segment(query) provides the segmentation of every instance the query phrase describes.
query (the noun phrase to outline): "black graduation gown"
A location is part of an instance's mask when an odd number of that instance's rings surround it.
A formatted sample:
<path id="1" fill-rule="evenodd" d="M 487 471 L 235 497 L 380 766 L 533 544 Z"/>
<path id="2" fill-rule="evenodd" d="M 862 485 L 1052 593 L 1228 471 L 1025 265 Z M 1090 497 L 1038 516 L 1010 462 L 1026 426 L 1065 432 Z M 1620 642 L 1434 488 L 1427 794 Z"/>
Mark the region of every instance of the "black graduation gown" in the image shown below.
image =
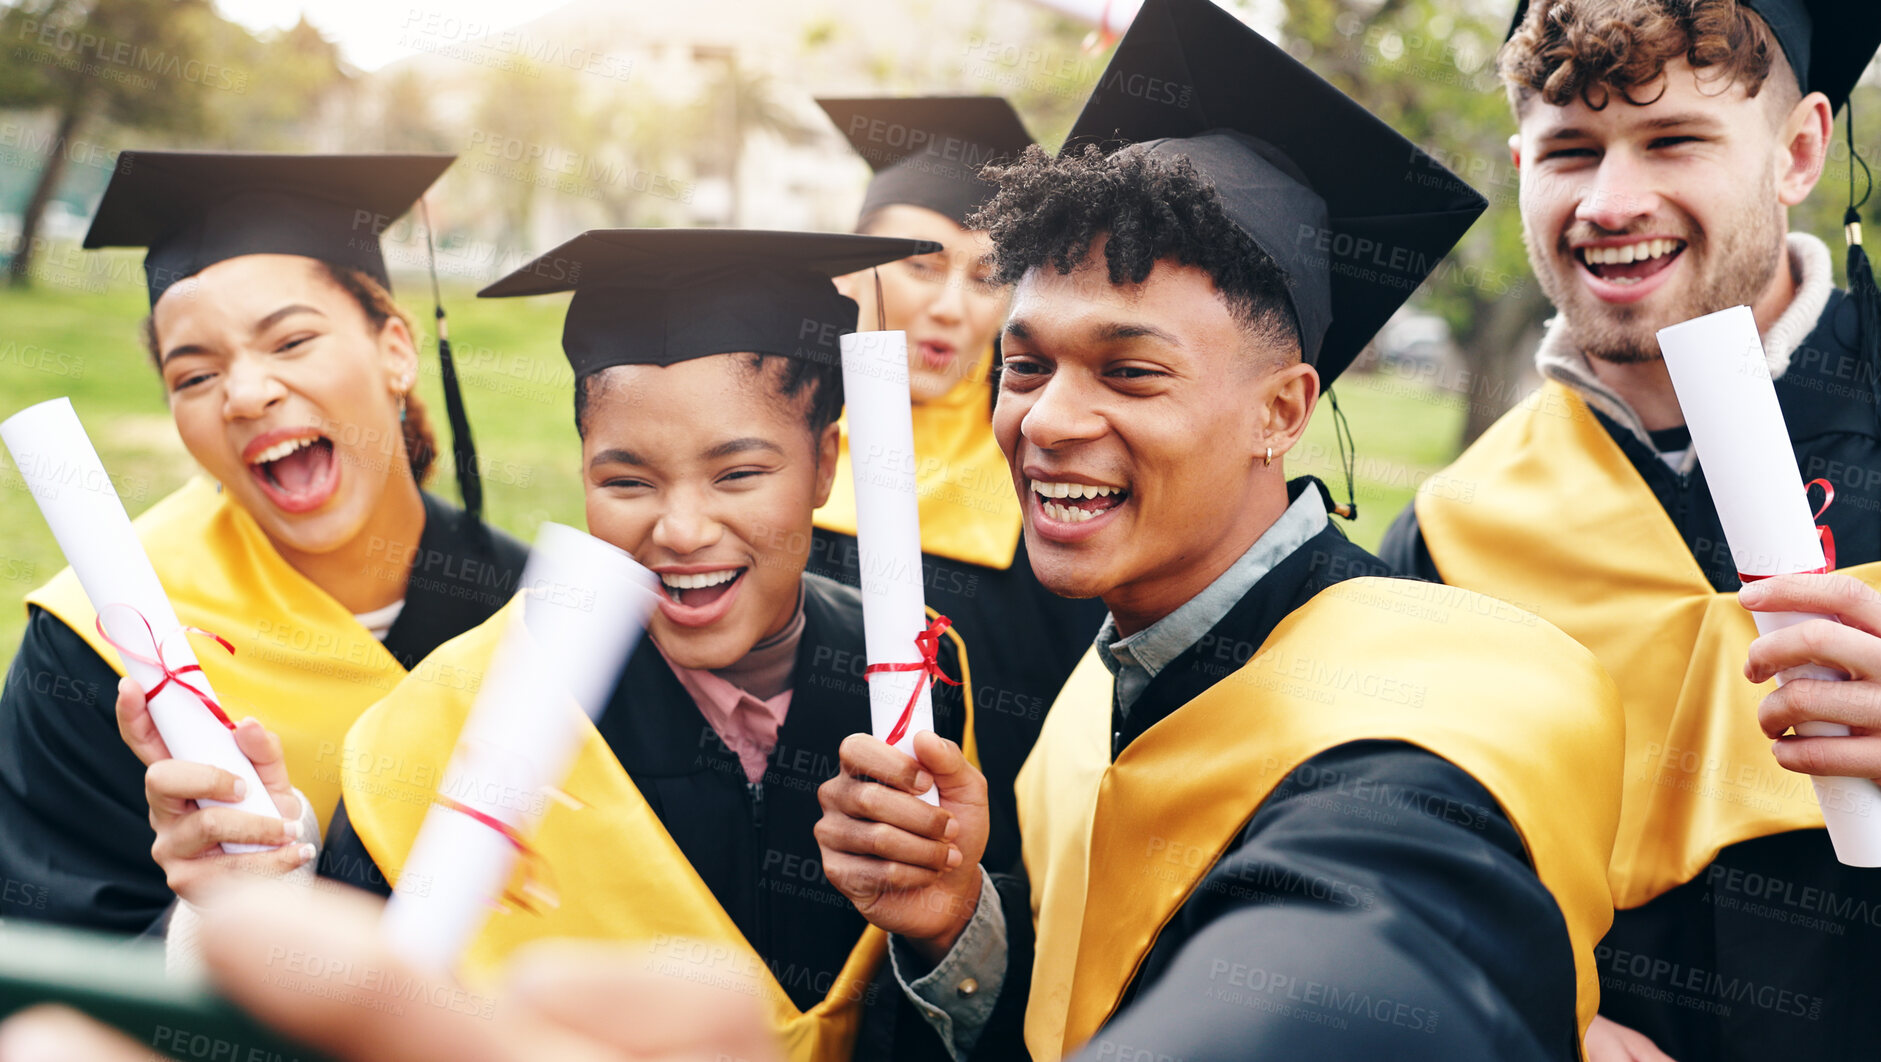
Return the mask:
<path id="1" fill-rule="evenodd" d="M 0 882 L 0 918 L 34 919 L 126 934 L 144 933 L 165 913 L 174 898 L 150 852 L 155 839 L 144 791 L 145 768 L 118 734 L 114 707 L 119 676 L 80 636 L 55 617 L 35 607 L 0 696 Z M 482 622 L 503 605 L 515 588 L 528 550 L 518 541 L 494 529 L 464 526 L 461 510 L 425 493 L 426 519 L 404 607 L 382 644 L 408 669 L 440 644 Z"/>
<path id="2" fill-rule="evenodd" d="M 1336 746 L 1307 760 L 1260 805 L 1238 837 L 1163 930 L 1125 994 L 1118 1012 L 1078 1058 L 1281 1059 L 1579 1059 L 1575 966 L 1565 918 L 1529 863 L 1521 838 L 1485 788 L 1461 768 L 1403 742 L 1364 740 Z M 1225 643 L 1259 647 L 1286 616 L 1336 581 L 1390 573 L 1382 563 L 1329 526 L 1271 569 L 1203 639 L 1160 671 L 1116 726 L 1113 754 L 1225 676 L 1212 648 Z M 1022 1022 L 1032 960 L 1028 883 L 1016 876 L 996 876 L 1011 942 L 1006 984 L 974 1058 L 1024 1058 Z M 1237 966 L 1264 968 L 1393 1001 L 1382 1019 L 1353 1015 L 1338 1023 L 1303 1020 L 1281 995 L 1272 1009 L 1249 1004 L 1223 975 Z M 1360 794 L 1374 789 L 1365 782 L 1432 796 L 1386 823 Z M 1484 810 L 1482 821 L 1463 825 L 1417 809 L 1442 808 L 1448 799 Z M 1357 892 L 1313 888 L 1314 882 L 1339 882 Z M 1375 896 L 1372 906 L 1350 907 L 1351 895 Z"/>
<path id="3" fill-rule="evenodd" d="M 596 727 L 684 855 L 801 1010 L 821 1001 L 866 927 L 866 921 L 824 877 L 813 828 L 822 815 L 816 790 L 839 770 L 838 750 L 843 738 L 871 728 L 860 598 L 853 590 L 814 576 L 805 576 L 805 626 L 795 665 L 792 700 L 761 785 L 749 783 L 737 755 L 725 745 L 650 640 L 636 648 Z M 341 805 L 329 833 L 320 873 L 387 895 L 388 889 Z M 958 740 L 964 714 L 961 693 L 943 685 L 934 698 L 937 733 Z M 944 641 L 941 663 L 950 669 L 958 663 Z"/>
<path id="4" fill-rule="evenodd" d="M 1881 938 L 1881 869 L 1851 868 L 1837 862 L 1825 831 L 1804 829 L 1730 845 L 1697 878 L 1637 908 L 1620 912 L 1596 953 L 1602 984 L 1601 1013 L 1650 1037 L 1658 1047 L 1676 1059 L 1862 1058 L 1881 1052 Z M 1881 432 L 1877 431 L 1874 370 L 1855 349 L 1852 306 L 1839 289 L 1775 386 L 1804 481 L 1826 477 L 1835 487 L 1835 501 L 1817 521 L 1833 529 L 1839 566 L 1881 560 Z M 1602 417 L 1601 422 L 1654 493 L 1716 590 L 1733 593 L 1740 585 L 1701 467 L 1681 478 L 1630 432 Z M 1406 573 L 1441 582 L 1410 507 L 1389 531 L 1380 554 Z"/>
<path id="5" fill-rule="evenodd" d="M 1108 612 L 1100 599 L 1076 600 L 1055 596 L 1036 581 L 1022 537 L 1011 566 L 1001 570 L 923 553 L 926 604 L 951 620 L 966 646 L 972 671 L 976 735 L 982 771 L 987 778 L 992 825 L 983 865 L 1001 871 L 1018 865 L 1020 849 L 1013 784 L 1042 727 L 1045 715 L 1064 682 L 1095 637 Z M 859 585 L 859 558 L 855 536 L 819 528 L 815 530 L 808 570 L 853 587 Z"/>

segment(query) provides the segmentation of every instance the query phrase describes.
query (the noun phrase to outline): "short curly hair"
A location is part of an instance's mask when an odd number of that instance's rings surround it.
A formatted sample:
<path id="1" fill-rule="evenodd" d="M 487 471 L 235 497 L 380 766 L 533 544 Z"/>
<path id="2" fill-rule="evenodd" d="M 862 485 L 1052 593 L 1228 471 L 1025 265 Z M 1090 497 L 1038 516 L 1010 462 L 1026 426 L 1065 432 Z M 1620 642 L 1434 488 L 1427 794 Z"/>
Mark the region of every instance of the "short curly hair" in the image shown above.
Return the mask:
<path id="1" fill-rule="evenodd" d="M 967 222 L 991 235 L 996 280 L 1010 285 L 1031 270 L 1048 266 L 1065 275 L 1081 265 L 1099 237 L 1107 237 L 1104 252 L 1111 284 L 1142 283 L 1157 262 L 1166 259 L 1205 270 L 1251 338 L 1271 349 L 1300 350 L 1298 327 L 1291 305 L 1286 273 L 1228 217 L 1219 194 L 1187 158 L 1131 150 L 1106 154 L 1093 144 L 1054 158 L 1035 145 L 1009 165 L 988 167 L 983 174 L 998 182 L 998 193 Z"/>
<path id="2" fill-rule="evenodd" d="M 1706 80 L 1724 87 L 1741 84 L 1748 96 L 1756 98 L 1774 73 L 1778 77 L 1772 103 L 1787 104 L 1800 96 L 1797 80 L 1767 23 L 1739 0 L 1533 0 L 1522 24 L 1498 53 L 1498 70 L 1518 111 L 1535 95 L 1554 106 L 1565 106 L 1577 99 L 1596 110 L 1605 108 L 1615 94 L 1634 106 L 1650 104 L 1664 91 L 1660 78 L 1666 63 L 1683 57 Z"/>

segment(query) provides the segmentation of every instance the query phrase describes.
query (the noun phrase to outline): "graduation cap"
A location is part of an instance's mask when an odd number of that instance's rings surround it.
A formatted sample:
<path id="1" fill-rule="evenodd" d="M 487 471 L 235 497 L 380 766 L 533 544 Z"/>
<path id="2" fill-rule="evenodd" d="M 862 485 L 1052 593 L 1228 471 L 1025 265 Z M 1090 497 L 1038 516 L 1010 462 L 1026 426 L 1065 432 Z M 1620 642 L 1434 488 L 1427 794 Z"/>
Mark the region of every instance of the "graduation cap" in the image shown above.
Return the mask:
<path id="1" fill-rule="evenodd" d="M 298 255 L 361 271 L 391 290 L 379 234 L 414 205 L 456 158 L 448 154 L 308 155 L 125 150 L 121 154 L 83 243 L 84 248 L 147 247 L 144 266 L 152 308 L 170 286 L 224 260 L 251 254 Z M 453 456 L 467 523 L 481 527 L 481 486 L 474 445 L 452 359 L 442 301 L 436 301 L 441 375 L 453 438 Z M 432 261 L 433 290 L 437 296 L 436 271 Z"/>
<path id="2" fill-rule="evenodd" d="M 1122 40 L 1067 139 L 1066 149 L 1124 141 L 1126 150 L 1187 159 L 1216 190 L 1230 220 L 1284 271 L 1304 356 L 1328 387 L 1440 262 L 1488 204 L 1480 194 L 1360 105 L 1210 0 L 1147 0 Z"/>
<path id="3" fill-rule="evenodd" d="M 666 365 L 719 353 L 752 352 L 792 357 L 827 365 L 840 364 L 839 336 L 856 330 L 858 305 L 838 291 L 830 279 L 905 257 L 940 250 L 932 241 L 833 233 L 700 229 L 615 229 L 588 231 L 542 255 L 479 292 L 479 297 L 496 298 L 574 291 L 564 324 L 563 347 L 578 379 L 616 365 Z"/>
<path id="4" fill-rule="evenodd" d="M 816 101 L 874 171 L 860 214 L 864 218 L 882 207 L 901 203 L 934 210 L 965 226 L 966 219 L 997 192 L 994 183 L 979 178 L 980 169 L 990 163 L 1015 159 L 1034 141 L 1010 103 L 997 96 L 908 97 L 904 98 L 820 98 Z"/>
<path id="5" fill-rule="evenodd" d="M 1847 105 L 1853 89 L 1881 44 L 1881 4 L 1870 0 L 1739 0 L 1740 5 L 1758 15 L 1767 25 L 1790 66 L 1803 93 L 1822 92 L 1828 99 L 1832 114 Z M 1846 275 L 1859 328 L 1858 345 L 1876 371 L 1881 373 L 1881 291 L 1863 247 L 1859 211 L 1874 188 L 1872 172 L 1856 151 L 1852 131 L 1852 109 L 1845 116 L 1845 134 L 1849 157 L 1849 202 L 1844 219 L 1847 248 Z M 1512 37 L 1529 17 L 1530 0 L 1517 0 L 1507 36 Z M 1865 190 L 1859 200 L 1855 199 L 1855 167 L 1862 169 Z M 1881 388 L 1875 388 L 1876 417 L 1881 418 Z M 1543 19 L 1552 13 L 1553 4 L 1543 10 Z"/>
<path id="6" fill-rule="evenodd" d="M 309 155 L 209 153 L 127 150 L 122 153 L 83 244 L 86 249 L 147 246 L 145 267 L 152 306 L 169 286 L 223 260 L 249 254 L 298 254 L 358 269 L 385 285 L 389 283 L 378 235 L 412 206 L 454 160 L 453 155 Z"/>

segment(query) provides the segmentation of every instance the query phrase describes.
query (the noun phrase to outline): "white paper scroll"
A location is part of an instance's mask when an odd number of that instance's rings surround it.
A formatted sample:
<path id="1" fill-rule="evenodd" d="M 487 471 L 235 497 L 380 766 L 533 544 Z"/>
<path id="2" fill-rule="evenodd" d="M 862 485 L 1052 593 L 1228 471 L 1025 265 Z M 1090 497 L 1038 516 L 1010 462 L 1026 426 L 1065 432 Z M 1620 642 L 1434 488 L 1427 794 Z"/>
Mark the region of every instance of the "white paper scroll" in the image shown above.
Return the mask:
<path id="1" fill-rule="evenodd" d="M 161 658 L 174 673 L 199 662 L 99 457 L 67 397 L 33 405 L 0 423 L 0 434 L 66 558 L 111 638 L 131 652 L 119 651 L 128 675 L 147 690 L 158 689 L 149 702 L 150 715 L 174 758 L 213 765 L 234 774 L 246 784 L 245 798 L 231 807 L 279 819 L 279 811 L 229 729 L 198 698 L 176 680 L 163 685 L 163 670 L 138 658 Z M 190 671 L 180 679 L 215 699 L 207 674 Z M 229 853 L 268 851 L 271 846 L 224 844 Z M 214 632 L 231 638 L 236 632 Z"/>
<path id="2" fill-rule="evenodd" d="M 860 593 L 863 602 L 866 654 L 869 665 L 915 663 L 922 659 L 915 640 L 928 626 L 925 607 L 909 376 L 905 331 L 866 331 L 840 337 L 850 455 L 856 501 Z M 931 690 L 920 671 L 875 672 L 868 680 L 873 735 L 886 741 L 914 695 L 913 717 L 895 747 L 911 755 L 914 734 L 933 729 Z M 932 788 L 922 798 L 937 804 L 939 794 Z"/>
<path id="3" fill-rule="evenodd" d="M 560 785 L 573 763 L 590 720 L 603 710 L 656 602 L 655 576 L 624 552 L 575 528 L 545 522 L 540 527 L 521 581 L 526 594 L 522 623 L 511 623 L 500 640 L 439 790 L 439 795 L 500 822 L 527 838 L 546 812 L 551 789 Z M 399 877 L 398 886 L 383 918 L 389 944 L 408 960 L 433 970 L 449 971 L 480 928 L 510 879 L 519 852 L 506 835 L 462 811 L 439 804 L 430 809 Z"/>
<path id="4" fill-rule="evenodd" d="M 1814 571 L 1826 563 L 1751 309 L 1740 305 L 1658 331 L 1659 342 L 1738 571 L 1751 577 Z M 1881 789 L 1868 779 L 1811 777 L 1837 857 L 1846 866 L 1881 867 Z M 1809 613 L 1752 613 L 1761 634 L 1812 619 L 1833 619 Z M 1845 680 L 1846 674 L 1810 664 L 1778 675 L 1778 684 L 1792 677 Z M 1808 723 L 1795 728 L 1803 736 L 1846 736 L 1849 728 L 1831 723 Z"/>

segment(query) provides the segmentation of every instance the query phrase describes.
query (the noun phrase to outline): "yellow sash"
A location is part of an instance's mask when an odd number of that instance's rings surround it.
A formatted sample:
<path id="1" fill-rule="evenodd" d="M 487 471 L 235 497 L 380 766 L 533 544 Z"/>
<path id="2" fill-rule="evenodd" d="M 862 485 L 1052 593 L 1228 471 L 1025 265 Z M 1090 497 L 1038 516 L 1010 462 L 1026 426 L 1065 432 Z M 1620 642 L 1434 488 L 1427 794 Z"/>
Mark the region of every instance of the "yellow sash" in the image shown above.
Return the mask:
<path id="1" fill-rule="evenodd" d="M 988 411 L 991 398 L 988 376 L 992 354 L 990 346 L 974 369 L 943 397 L 913 404 L 914 445 L 922 551 L 927 554 L 999 570 L 1012 566 L 1021 529 L 1021 512 L 1007 464 L 992 433 Z M 829 501 L 815 513 L 816 527 L 855 536 L 857 526 L 846 414 L 839 422 L 841 432 L 836 480 Z"/>
<path id="2" fill-rule="evenodd" d="M 197 476 L 143 513 L 133 525 L 181 622 L 215 632 L 235 645 L 233 656 L 200 637 L 191 645 L 221 705 L 233 721 L 251 715 L 280 736 L 291 778 L 313 804 L 323 832 L 339 797 L 340 740 L 361 712 L 392 690 L 406 674 L 403 667 L 346 608 L 281 558 L 248 512 L 205 477 Z M 60 619 L 121 675 L 126 672 L 118 654 L 97 632 L 95 610 L 69 567 L 24 599 Z"/>
<path id="3" fill-rule="evenodd" d="M 1113 683 L 1093 651 L 1087 654 L 1061 693 L 1017 782 L 1020 816 L 1037 933 L 1037 954 L 1025 1038 L 1035 1060 L 1051 1062 L 1078 1049 L 1107 1022 L 1162 930 L 1275 787 L 1298 765 L 1324 750 L 1362 739 L 1402 740 L 1426 749 L 1464 769 L 1487 788 L 1517 827 L 1541 880 L 1552 892 L 1566 921 L 1578 978 L 1577 1010 L 1583 1031 L 1598 1007 L 1593 948 L 1612 921 L 1605 871 L 1618 816 L 1622 725 L 1617 694 L 1590 654 L 1533 616 L 1468 591 L 1402 580 L 1363 578 L 1336 584 L 1287 617 L 1246 664 L 1146 731 L 1109 762 Z"/>
<path id="4" fill-rule="evenodd" d="M 1810 780 L 1779 768 L 1757 723 L 1757 706 L 1775 684 L 1752 685 L 1741 674 L 1755 623 L 1732 594 L 1716 594 L 1653 493 L 1578 395 L 1551 381 L 1495 424 L 1445 473 L 1422 486 L 1414 505 L 1429 552 L 1446 582 L 1500 597 L 1545 618 L 1594 651 L 1621 691 L 1627 722 L 1625 790 L 1611 873 L 1616 906 L 1632 909 L 1697 876 L 1725 846 L 1781 832 L 1824 827 Z M 1881 587 L 1881 563 L 1847 568 L 1846 573 Z"/>
<path id="5" fill-rule="evenodd" d="M 487 979 L 514 950 L 531 941 L 559 937 L 642 942 L 653 946 L 651 960 L 685 978 L 710 979 L 739 975 L 756 982 L 791 1059 L 801 1062 L 847 1059 L 853 1049 L 867 988 L 886 952 L 886 935 L 872 926 L 863 933 L 824 998 L 807 1012 L 799 1010 L 675 843 L 597 730 L 581 715 L 585 738 L 563 789 L 584 805 L 578 810 L 550 803 L 530 843 L 549 868 L 561 904 L 536 913 L 509 911 L 492 915 L 465 955 L 466 974 Z M 344 793 L 350 821 L 380 868 L 394 882 L 422 823 L 504 628 L 520 613 L 514 600 L 490 620 L 440 647 L 385 699 L 364 714 L 346 738 Z M 573 703 L 542 708 L 581 714 Z"/>

